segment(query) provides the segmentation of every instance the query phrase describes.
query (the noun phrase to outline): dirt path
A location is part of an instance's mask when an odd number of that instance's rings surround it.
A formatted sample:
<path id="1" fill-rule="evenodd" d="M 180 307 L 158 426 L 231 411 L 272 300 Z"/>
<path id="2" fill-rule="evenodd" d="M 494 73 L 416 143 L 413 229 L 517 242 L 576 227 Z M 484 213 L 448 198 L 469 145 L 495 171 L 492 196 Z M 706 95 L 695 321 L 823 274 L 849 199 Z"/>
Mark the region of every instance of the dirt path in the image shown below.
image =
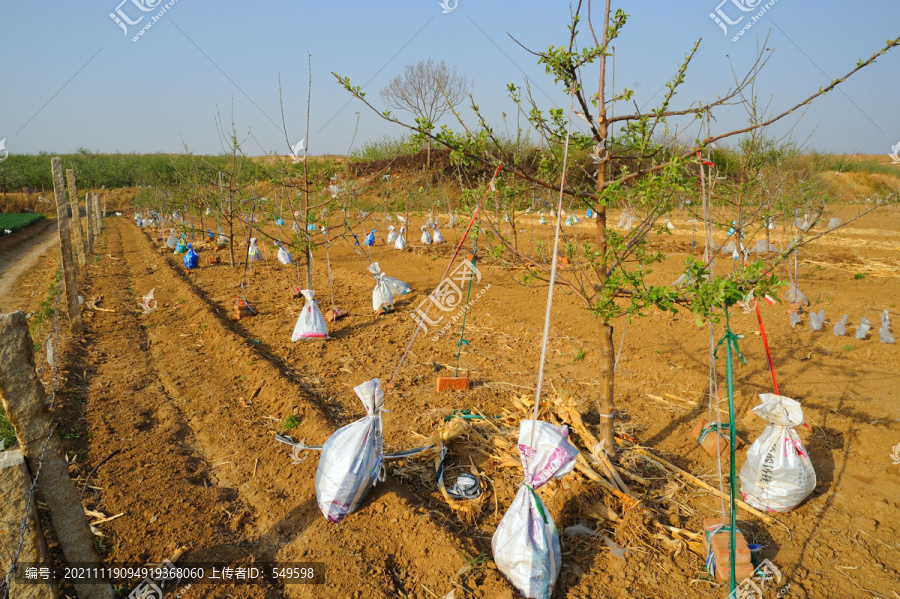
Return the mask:
<path id="1" fill-rule="evenodd" d="M 21 285 L 17 285 L 21 276 L 31 269 L 59 243 L 54 220 L 44 220 L 13 235 L 5 237 L 0 243 L 0 312 L 10 312 L 24 308 L 25 299 L 31 297 Z"/>

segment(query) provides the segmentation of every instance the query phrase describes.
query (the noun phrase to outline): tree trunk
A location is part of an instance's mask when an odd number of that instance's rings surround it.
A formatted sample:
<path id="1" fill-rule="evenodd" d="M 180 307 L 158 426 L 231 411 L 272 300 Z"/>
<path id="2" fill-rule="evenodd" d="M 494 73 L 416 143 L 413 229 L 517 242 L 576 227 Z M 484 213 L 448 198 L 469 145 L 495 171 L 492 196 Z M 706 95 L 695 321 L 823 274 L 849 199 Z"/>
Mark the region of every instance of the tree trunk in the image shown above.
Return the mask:
<path id="1" fill-rule="evenodd" d="M 605 286 L 607 278 L 606 266 L 608 262 L 606 257 L 607 249 L 607 207 L 603 197 L 607 175 L 607 166 L 610 159 L 606 144 L 608 136 L 608 122 L 606 118 L 605 95 L 606 55 L 601 60 L 601 65 L 598 92 L 598 113 L 596 130 L 599 138 L 594 141 L 601 146 L 597 154 L 601 158 L 597 167 L 597 177 L 596 184 L 599 198 L 595 216 L 597 249 L 600 255 L 601 268 L 599 274 L 600 292 L 600 301 L 605 301 L 606 293 Z M 607 319 L 600 319 L 599 324 L 600 372 L 601 385 L 598 409 L 601 416 L 600 441 L 608 457 L 614 461 L 616 452 L 613 415 L 614 403 L 614 370 L 615 364 L 612 328 Z M 608 0 L 605 8 L 603 45 L 608 44 L 609 17 L 612 3 Z"/>
<path id="2" fill-rule="evenodd" d="M 601 418 L 599 437 L 604 450 L 610 459 L 614 459 L 616 451 L 614 436 L 614 421 L 613 417 L 614 403 L 614 378 L 615 356 L 613 340 L 613 328 L 606 319 L 601 319 L 599 323 L 600 375 L 600 395 L 598 403 L 598 408 Z M 603 257 L 607 250 L 606 234 L 607 218 L 607 211 L 606 206 L 601 204 L 597 207 L 595 220 L 597 228 L 597 245 L 599 251 Z M 605 283 L 606 273 L 600 272 L 601 286 Z M 598 183 L 605 177 L 598 176 Z M 603 170 L 602 163 L 599 170 Z"/>
<path id="3" fill-rule="evenodd" d="M 613 327 L 605 320 L 601 320 L 599 324 L 600 368 L 600 394 L 598 407 L 601 418 L 600 425 L 600 433 L 599 437 L 604 450 L 611 459 L 615 457 L 614 421 L 613 412 L 615 354 L 613 340 Z"/>

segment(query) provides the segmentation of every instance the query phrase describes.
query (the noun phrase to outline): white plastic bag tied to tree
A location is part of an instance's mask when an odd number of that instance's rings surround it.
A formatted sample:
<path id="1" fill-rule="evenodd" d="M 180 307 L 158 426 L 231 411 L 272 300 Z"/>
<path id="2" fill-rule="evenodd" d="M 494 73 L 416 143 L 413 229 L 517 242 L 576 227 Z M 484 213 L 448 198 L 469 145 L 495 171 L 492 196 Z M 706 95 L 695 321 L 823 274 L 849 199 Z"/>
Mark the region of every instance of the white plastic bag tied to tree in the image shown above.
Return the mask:
<path id="1" fill-rule="evenodd" d="M 813 331 L 821 331 L 824 323 L 825 316 L 823 308 L 818 313 L 814 311 L 810 313 L 810 329 Z"/>
<path id="2" fill-rule="evenodd" d="M 841 320 L 837 322 L 834 326 L 834 336 L 842 336 L 846 334 L 846 326 L 848 318 L 848 314 L 843 314 Z"/>
<path id="3" fill-rule="evenodd" d="M 398 279 L 384 275 L 380 269 L 378 262 L 375 262 L 366 268 L 376 279 L 376 281 L 383 280 L 390 290 L 392 295 L 395 296 L 405 295 L 410 293 L 410 287 L 404 282 Z"/>
<path id="4" fill-rule="evenodd" d="M 405 235 L 406 231 L 406 227 L 402 225 L 400 231 L 394 243 L 394 248 L 398 250 L 403 250 L 406 246 L 406 239 Z"/>
<path id="5" fill-rule="evenodd" d="M 841 220 L 838 218 L 833 217 L 829 219 L 827 227 L 829 231 L 838 228 L 841 224 Z"/>
<path id="6" fill-rule="evenodd" d="M 879 338 L 881 343 L 890 344 L 895 344 L 895 339 L 890 330 L 890 321 L 889 312 L 886 308 L 881 315 L 881 326 L 879 329 Z"/>
<path id="7" fill-rule="evenodd" d="M 282 264 L 287 265 L 293 264 L 293 257 L 291 253 L 282 245 L 276 241 L 275 244 L 278 249 L 277 252 L 277 257 L 278 261 Z"/>
<path id="8" fill-rule="evenodd" d="M 809 306 L 809 301 L 803 293 L 799 290 L 795 284 L 790 284 L 787 289 L 784 296 L 785 301 L 792 303 L 798 303 L 803 306 Z"/>
<path id="9" fill-rule="evenodd" d="M 871 327 L 871 325 L 864 315 L 861 319 L 858 327 L 855 334 L 855 338 L 860 340 L 865 339 Z"/>
<path id="10" fill-rule="evenodd" d="M 444 239 L 442 234 L 439 230 L 436 223 L 433 227 L 433 242 L 436 244 L 444 243 Z"/>
<path id="11" fill-rule="evenodd" d="M 524 596 L 530 598 L 549 599 L 560 570 L 561 554 L 558 532 L 549 512 L 535 490 L 553 478 L 560 478 L 573 470 L 578 451 L 568 440 L 568 428 L 539 421 L 523 420 L 520 425 L 518 447 L 524 470 L 525 479 L 491 540 L 493 555 L 498 568 Z"/>
<path id="12" fill-rule="evenodd" d="M 384 478 L 382 426 L 382 411 L 384 403 L 384 395 L 379 379 L 375 378 L 353 388 L 366 409 L 366 417 L 335 431 L 323 446 L 315 478 L 316 497 L 320 509 L 331 522 L 339 522 L 358 507 L 371 487 Z"/>
<path id="13" fill-rule="evenodd" d="M 250 238 L 250 244 L 248 249 L 247 260 L 251 262 L 254 261 L 261 261 L 263 258 L 257 243 L 258 242 L 257 238 Z"/>
<path id="14" fill-rule="evenodd" d="M 759 239 L 756 243 L 750 250 L 753 253 L 760 253 L 777 252 L 779 251 L 777 247 L 764 239 Z"/>
<path id="15" fill-rule="evenodd" d="M 380 271 L 374 275 L 376 281 L 376 285 L 373 291 L 372 300 L 373 312 L 378 313 L 383 310 L 388 313 L 393 307 L 393 294 L 390 288 L 385 281 L 386 275 Z"/>
<path id="16" fill-rule="evenodd" d="M 754 507 L 766 511 L 787 512 L 798 506 L 816 487 L 816 475 L 807 452 L 794 428 L 804 423 L 801 405 L 793 399 L 773 394 L 760 394 L 762 404 L 753 408 L 753 412 L 769 422 L 760 436 L 747 450 L 747 458 L 740 472 L 741 492 L 746 502 Z"/>
<path id="17" fill-rule="evenodd" d="M 421 242 L 426 245 L 430 245 L 432 242 L 432 238 L 425 225 L 422 225 L 421 228 L 422 231 Z"/>
<path id="18" fill-rule="evenodd" d="M 386 244 L 391 244 L 395 242 L 397 238 L 397 233 L 395 227 L 392 225 L 388 225 L 388 233 L 386 239 Z"/>
<path id="19" fill-rule="evenodd" d="M 314 291 L 310 290 L 302 290 L 301 294 L 305 298 L 306 302 L 294 328 L 291 339 L 293 343 L 302 339 L 320 339 L 328 337 L 327 325 L 322 315 L 317 302 L 313 299 L 314 295 Z"/>
<path id="20" fill-rule="evenodd" d="M 729 253 L 733 254 L 738 251 L 738 247 L 735 241 L 731 240 L 726 244 L 718 248 L 718 252 L 724 253 L 728 254 Z"/>
<path id="21" fill-rule="evenodd" d="M 626 212 L 623 212 L 617 224 L 617 228 L 623 229 L 625 231 L 630 231 L 633 229 L 635 218 Z"/>
<path id="22" fill-rule="evenodd" d="M 174 249 L 178 243 L 179 237 L 173 229 L 166 241 L 166 246 L 170 249 Z"/>

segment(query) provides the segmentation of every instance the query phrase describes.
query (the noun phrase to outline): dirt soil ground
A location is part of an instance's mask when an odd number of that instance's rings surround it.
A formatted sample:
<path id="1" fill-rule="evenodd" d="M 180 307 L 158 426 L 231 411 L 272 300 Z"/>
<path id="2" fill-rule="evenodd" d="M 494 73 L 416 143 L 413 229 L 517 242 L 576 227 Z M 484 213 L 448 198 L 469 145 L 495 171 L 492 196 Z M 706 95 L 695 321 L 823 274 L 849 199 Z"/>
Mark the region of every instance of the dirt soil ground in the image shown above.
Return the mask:
<path id="1" fill-rule="evenodd" d="M 369 258 L 341 240 L 314 255 L 313 287 L 324 311 L 331 307 L 327 264 L 332 264 L 334 302 L 350 314 L 329 327 L 329 341 L 289 341 L 303 302 L 289 291 L 306 279 L 302 267 L 278 265 L 271 243 L 263 245 L 268 259 L 248 273 L 208 261 L 215 251 L 197 239 L 201 266 L 189 274 L 157 235 L 124 218 L 108 218 L 103 244 L 90 268 L 84 295 L 103 310 L 84 309 L 87 333 L 67 351 L 59 411 L 73 458 L 72 475 L 80 479 L 113 450 L 122 450 L 93 476 L 86 507 L 117 518 L 99 525 L 101 548 L 109 564 L 159 562 L 185 547 L 184 562 L 322 562 L 326 576 L 322 585 L 191 586 L 182 597 L 447 597 L 518 597 L 490 560 L 492 535 L 522 480 L 513 449 L 523 405 L 534 393 L 547 288 L 521 285 L 522 270 L 483 259 L 467 317 L 460 371 L 473 380 L 470 391 L 437 395 L 434 377 L 454 374 L 460 320 L 441 335 L 458 310 L 429 314 L 443 319 L 418 336 L 386 396 L 385 450 L 419 447 L 460 420 L 444 421 L 455 409 L 486 415 L 449 443 L 447 479 L 474 469 L 485 481 L 484 499 L 474 509 L 452 510 L 437 489 L 432 457 L 390 463 L 387 480 L 373 488 L 360 508 L 338 525 L 325 520 L 317 506 L 314 486 L 317 452 L 304 459 L 273 439 L 293 414 L 300 423 L 287 434 L 315 445 L 365 413 L 352 388 L 373 377 L 389 382 L 416 326 L 409 314 L 439 282 L 461 230 L 445 230 L 446 245 L 423 247 L 414 234 L 407 252 L 376 245 L 371 253 L 387 274 L 408 282 L 414 292 L 399 299 L 393 314 L 372 318 Z M 784 304 L 761 307 L 781 393 L 801 401 L 810 430 L 798 430 L 815 466 L 818 483 L 812 495 L 791 513 L 776 516 L 784 528 L 739 511 L 740 527 L 784 576 L 770 597 L 896 597 L 900 586 L 900 461 L 890 455 L 900 440 L 896 388 L 900 381 L 898 346 L 879 343 L 876 327 L 861 341 L 852 336 L 861 315 L 878 324 L 883 309 L 898 323 L 900 223 L 897 213 L 884 207 L 801 253 L 799 287 L 828 321 L 823 332 L 810 332 L 808 314 L 791 329 Z M 667 549 L 635 512 L 578 473 L 539 490 L 561 532 L 563 563 L 554 598 L 726 597 L 727 588 L 706 575 L 702 558 L 681 545 Z M 616 324 L 616 340 L 623 339 L 616 379 L 618 431 L 717 487 L 717 463 L 689 436 L 696 419 L 707 414 L 709 331 L 685 314 L 651 314 Z M 572 396 L 591 427 L 596 423 L 597 356 L 594 319 L 563 289 L 555 297 L 544 396 Z M 647 491 L 648 505 L 666 524 L 700 532 L 702 519 L 721 513 L 718 497 L 658 470 L 627 449 L 619 455 L 632 487 Z M 738 433 L 751 442 L 765 425 L 749 411 L 773 387 L 755 314 L 736 311 L 730 320 L 748 364 L 734 370 Z M 675 233 L 659 242 L 670 258 L 654 272 L 659 281 L 674 281 L 691 246 L 692 224 L 675 217 Z M 567 536 L 561 531 L 582 521 L 628 550 L 623 560 L 599 537 Z M 590 501 L 607 503 L 625 518 L 619 525 L 589 517 Z M 259 313 L 236 322 L 230 317 L 236 296 L 247 298 Z M 835 337 L 831 327 L 845 313 L 850 315 L 848 337 Z M 153 288 L 158 305 L 142 315 L 137 302 Z M 527 244 L 531 222 L 520 225 L 519 243 Z M 491 436 L 513 441 L 485 449 Z M 723 366 L 720 362 L 718 384 L 724 395 Z M 551 227 L 534 227 L 545 238 Z M 738 451 L 738 470 L 747 448 Z"/>

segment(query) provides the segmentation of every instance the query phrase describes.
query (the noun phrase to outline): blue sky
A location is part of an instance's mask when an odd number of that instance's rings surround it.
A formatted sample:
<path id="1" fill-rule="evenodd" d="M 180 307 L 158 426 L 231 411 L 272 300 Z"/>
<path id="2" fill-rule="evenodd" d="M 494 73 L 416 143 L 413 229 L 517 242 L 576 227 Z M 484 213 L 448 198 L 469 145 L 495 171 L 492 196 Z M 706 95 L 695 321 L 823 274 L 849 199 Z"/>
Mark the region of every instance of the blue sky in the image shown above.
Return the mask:
<path id="1" fill-rule="evenodd" d="M 222 149 L 214 121 L 218 111 L 227 123 L 234 121 L 249 154 L 288 153 L 279 107 L 278 79 L 281 75 L 289 143 L 306 137 L 307 52 L 312 54 L 311 124 L 308 145 L 311 154 L 347 153 L 360 112 L 356 147 L 368 139 L 404 133 L 350 98 L 329 73 L 336 71 L 365 86 L 369 99 L 381 107 L 378 90 L 406 65 L 427 57 L 445 60 L 470 78 L 479 107 L 498 125 L 505 111 L 515 119 L 505 84 L 531 82 L 540 103 L 567 106 L 567 97 L 508 33 L 533 50 L 565 42 L 569 5 L 563 2 L 459 0 L 454 11 L 444 14 L 438 0 L 346 2 L 281 1 L 257 2 L 178 0 L 134 43 L 130 39 L 168 0 L 126 0 L 120 10 L 132 20 L 146 16 L 126 34 L 110 17 L 122 0 L 50 2 L 38 0 L 0 0 L 0 136 L 10 153 L 69 152 L 81 147 L 100 152 L 176 152 L 219 153 Z M 638 106 L 649 111 L 661 98 L 661 89 L 696 39 L 703 43 L 673 106 L 714 98 L 732 85 L 731 67 L 746 68 L 766 34 L 774 54 L 754 90 L 761 102 L 778 111 L 809 95 L 900 34 L 900 4 L 894 0 L 872 0 L 859 10 L 844 2 L 801 3 L 779 0 L 735 43 L 730 38 L 749 17 L 725 35 L 709 16 L 720 0 L 681 2 L 639 1 L 618 3 L 631 17 L 616 46 L 615 87 L 632 86 Z M 822 151 L 885 154 L 900 140 L 900 48 L 815 103 L 812 108 L 772 131 Z M 714 133 L 737 128 L 746 123 L 746 113 L 734 109 L 718 113 Z M 733 20 L 742 14 L 731 1 L 754 5 L 760 0 L 728 0 L 720 9 Z M 144 13 L 133 4 L 142 2 L 158 8 Z"/>

